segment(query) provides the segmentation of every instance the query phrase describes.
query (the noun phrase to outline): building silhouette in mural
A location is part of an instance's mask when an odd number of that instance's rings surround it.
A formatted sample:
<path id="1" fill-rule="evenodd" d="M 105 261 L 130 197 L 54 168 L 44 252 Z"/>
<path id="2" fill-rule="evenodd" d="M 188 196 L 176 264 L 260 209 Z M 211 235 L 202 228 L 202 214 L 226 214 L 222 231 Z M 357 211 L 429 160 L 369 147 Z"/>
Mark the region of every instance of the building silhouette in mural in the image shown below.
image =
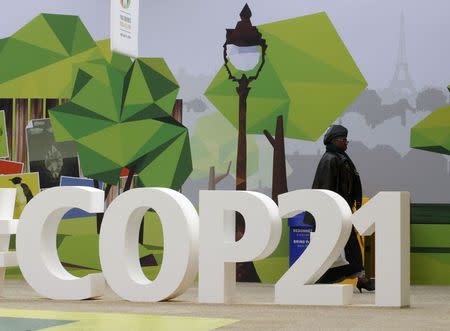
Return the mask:
<path id="1" fill-rule="evenodd" d="M 448 98 L 448 92 L 441 89 L 430 87 L 428 87 L 419 92 L 416 98 L 416 107 L 417 111 L 431 111 L 439 108 L 448 104 L 449 103 Z"/>
<path id="2" fill-rule="evenodd" d="M 364 116 L 367 125 L 373 129 L 378 125 L 391 118 L 397 117 L 401 117 L 401 123 L 404 127 L 406 124 L 406 112 L 411 111 L 415 112 L 417 110 L 412 107 L 410 103 L 407 99 L 403 98 L 391 104 L 383 104 L 383 101 L 380 95 L 374 90 L 369 89 L 364 91 L 361 95 L 352 105 L 348 110 L 348 112 L 355 112 Z"/>
<path id="3" fill-rule="evenodd" d="M 195 98 L 187 102 L 185 102 L 185 107 L 187 112 L 193 111 L 194 112 L 201 113 L 205 112 L 208 108 L 208 107 L 204 101 L 199 98 Z"/>
<path id="4" fill-rule="evenodd" d="M 403 13 L 402 13 L 400 21 L 400 33 L 397 57 L 395 61 L 394 73 L 387 88 L 381 90 L 379 93 L 385 103 L 394 103 L 401 99 L 407 99 L 411 104 L 417 93 L 416 86 L 410 73 L 409 65 L 407 59 L 406 44 L 405 21 Z"/>
<path id="5" fill-rule="evenodd" d="M 413 95 L 417 93 L 414 82 L 412 80 L 409 70 L 406 53 L 406 47 L 405 22 L 404 16 L 402 13 L 401 20 L 399 50 L 394 76 L 391 81 L 389 89 L 394 93 L 401 96 L 405 93 L 408 93 Z"/>

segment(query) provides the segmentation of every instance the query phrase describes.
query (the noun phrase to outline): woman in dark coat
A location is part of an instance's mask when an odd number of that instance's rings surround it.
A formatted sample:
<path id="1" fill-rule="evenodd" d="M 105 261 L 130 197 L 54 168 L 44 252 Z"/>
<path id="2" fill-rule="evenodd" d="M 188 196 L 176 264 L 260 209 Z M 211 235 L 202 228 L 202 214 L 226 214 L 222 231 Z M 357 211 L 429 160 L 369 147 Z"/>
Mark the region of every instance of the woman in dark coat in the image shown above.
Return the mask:
<path id="1" fill-rule="evenodd" d="M 362 191 L 360 178 L 355 166 L 350 158 L 346 153 L 348 142 L 347 140 L 348 130 L 344 127 L 340 125 L 333 125 L 328 130 L 324 138 L 324 143 L 326 146 L 326 152 L 322 157 L 317 168 L 312 188 L 315 189 L 326 189 L 336 192 L 346 200 L 351 209 L 354 205 L 358 210 L 361 206 L 362 200 Z M 341 281 L 347 278 L 358 277 L 358 282 L 357 286 L 360 292 L 362 288 L 371 291 L 375 288 L 374 280 L 369 280 L 365 278 L 361 252 L 358 241 L 355 228 L 353 227 L 348 241 L 345 247 L 345 257 L 350 264 L 338 267 L 331 268 L 319 279 L 318 283 L 332 283 Z"/>

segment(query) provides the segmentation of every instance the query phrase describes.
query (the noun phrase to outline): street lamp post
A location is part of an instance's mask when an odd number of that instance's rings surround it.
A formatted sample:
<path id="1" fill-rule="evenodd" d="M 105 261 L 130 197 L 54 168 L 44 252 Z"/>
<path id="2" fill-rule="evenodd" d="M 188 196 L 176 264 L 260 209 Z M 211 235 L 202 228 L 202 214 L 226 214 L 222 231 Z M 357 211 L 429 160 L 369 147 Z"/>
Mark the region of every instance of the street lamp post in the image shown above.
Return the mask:
<path id="1" fill-rule="evenodd" d="M 252 14 L 248 4 L 246 4 L 240 14 L 241 19 L 237 24 L 235 29 L 227 29 L 223 53 L 225 67 L 231 80 L 238 83 L 236 90 L 239 96 L 239 117 L 238 140 L 236 171 L 236 190 L 247 190 L 247 145 L 246 132 L 247 100 L 250 90 L 250 83 L 258 78 L 261 71 L 265 63 L 267 45 L 261 34 L 255 26 L 253 26 L 250 19 Z M 260 279 L 252 262 L 236 263 L 236 280 L 248 282 L 260 282 Z M 245 222 L 241 214 L 236 213 L 236 228 L 235 239 L 240 241 L 245 231 Z M 229 61 L 238 71 L 242 72 L 240 79 L 235 76 L 229 66 Z M 256 72 L 253 70 L 258 66 Z M 250 72 L 254 72 L 253 76 Z"/>
<path id="2" fill-rule="evenodd" d="M 239 96 L 239 119 L 238 142 L 237 160 L 236 169 L 236 190 L 246 190 L 247 145 L 246 136 L 246 128 L 247 98 L 250 91 L 250 83 L 257 79 L 265 63 L 265 59 L 267 46 L 266 42 L 257 28 L 253 26 L 250 19 L 252 15 L 251 11 L 248 5 L 246 4 L 240 14 L 241 20 L 237 24 L 236 29 L 227 29 L 226 37 L 226 41 L 224 45 L 224 57 L 225 67 L 229 75 L 229 79 L 238 83 L 236 90 Z M 235 68 L 244 72 L 238 79 L 232 72 L 229 66 L 229 61 L 233 64 Z M 259 62 L 259 66 L 254 76 L 248 76 L 245 72 L 254 69 Z"/>

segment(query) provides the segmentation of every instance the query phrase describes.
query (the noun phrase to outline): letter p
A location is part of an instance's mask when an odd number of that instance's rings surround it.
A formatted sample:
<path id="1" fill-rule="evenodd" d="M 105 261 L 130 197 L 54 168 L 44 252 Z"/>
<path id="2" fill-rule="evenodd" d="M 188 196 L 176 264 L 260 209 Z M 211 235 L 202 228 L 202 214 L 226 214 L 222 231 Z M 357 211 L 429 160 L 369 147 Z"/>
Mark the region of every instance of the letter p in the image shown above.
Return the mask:
<path id="1" fill-rule="evenodd" d="M 268 197 L 260 193 L 244 191 L 200 191 L 200 238 L 199 261 L 199 302 L 206 303 L 228 303 L 232 301 L 234 294 L 236 279 L 236 262 L 244 262 L 263 259 L 269 256 L 276 248 L 280 240 L 282 227 L 277 205 Z M 239 212 L 245 220 L 245 234 L 239 241 L 235 242 L 235 212 Z"/>

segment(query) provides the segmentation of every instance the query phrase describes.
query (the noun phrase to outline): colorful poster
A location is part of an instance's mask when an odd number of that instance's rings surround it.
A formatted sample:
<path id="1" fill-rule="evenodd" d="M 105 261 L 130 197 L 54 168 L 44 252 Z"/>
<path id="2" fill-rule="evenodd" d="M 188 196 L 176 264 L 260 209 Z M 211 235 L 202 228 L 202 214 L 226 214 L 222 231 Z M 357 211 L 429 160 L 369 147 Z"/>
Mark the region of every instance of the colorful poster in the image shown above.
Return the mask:
<path id="1" fill-rule="evenodd" d="M 28 202 L 35 196 L 40 192 L 39 175 L 38 173 L 27 173 L 23 174 L 0 175 L 0 188 L 16 188 L 17 190 L 15 202 L 14 219 L 19 219 L 22 212 Z"/>
<path id="2" fill-rule="evenodd" d="M 23 172 L 24 164 L 25 163 L 20 162 L 16 162 L 4 160 L 0 160 L 0 175 L 19 174 Z"/>
<path id="3" fill-rule="evenodd" d="M 61 176 L 60 181 L 60 186 L 77 186 L 94 187 L 94 179 L 73 177 Z M 72 209 L 64 215 L 63 219 L 72 219 L 88 217 L 95 216 L 95 214 L 91 214 L 84 211 L 80 209 L 76 208 Z M 104 183 L 100 182 L 98 184 L 98 188 L 102 189 Z"/>
<path id="4" fill-rule="evenodd" d="M 32 120 L 29 124 L 26 130 L 27 135 L 28 153 L 29 166 L 30 172 L 39 172 L 41 187 L 42 189 L 59 186 L 61 176 L 79 177 L 79 165 L 76 146 L 75 142 L 65 142 L 59 143 L 55 142 L 53 131 L 51 124 L 50 119 L 43 119 L 39 120 Z"/>
<path id="5" fill-rule="evenodd" d="M 138 58 L 138 44 L 139 36 L 138 38 L 139 22 L 139 0 L 111 0 L 111 47 L 112 51 L 126 55 L 134 58 Z"/>
<path id="6" fill-rule="evenodd" d="M 5 114 L 4 110 L 0 110 L 0 158 L 8 158 L 9 156 L 8 139 L 6 125 Z"/>

